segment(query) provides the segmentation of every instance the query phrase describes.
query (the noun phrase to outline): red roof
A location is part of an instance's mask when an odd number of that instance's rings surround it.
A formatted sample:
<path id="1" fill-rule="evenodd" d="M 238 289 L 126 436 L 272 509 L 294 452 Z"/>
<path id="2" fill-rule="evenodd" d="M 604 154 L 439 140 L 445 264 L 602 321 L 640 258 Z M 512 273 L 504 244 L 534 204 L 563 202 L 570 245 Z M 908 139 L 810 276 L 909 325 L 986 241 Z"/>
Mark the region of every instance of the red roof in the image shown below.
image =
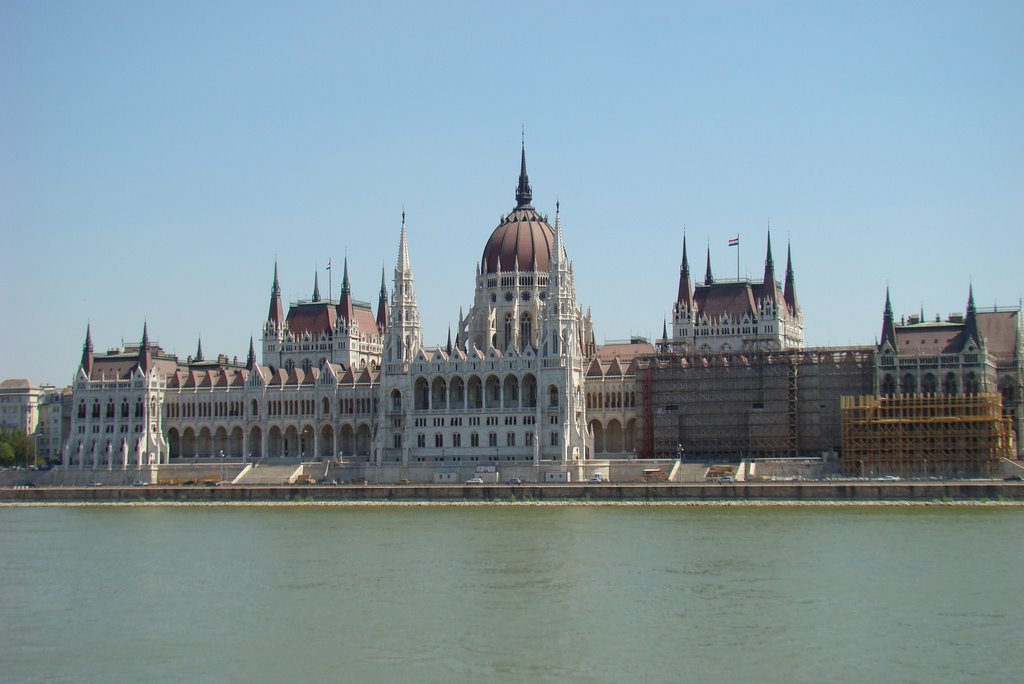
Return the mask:
<path id="1" fill-rule="evenodd" d="M 482 258 L 483 269 L 486 273 L 511 272 L 515 270 L 517 262 L 520 271 L 533 271 L 535 259 L 537 271 L 547 271 L 554 246 L 554 230 L 534 209 L 527 207 L 520 207 L 510 213 L 492 233 L 485 246 Z"/>
<path id="2" fill-rule="evenodd" d="M 314 339 L 319 338 L 321 334 L 332 335 L 338 320 L 337 309 L 333 303 L 323 301 L 312 303 L 299 303 L 292 306 L 289 310 L 287 317 L 287 325 L 290 333 L 298 337 L 308 332 Z M 369 307 L 358 302 L 353 308 L 353 316 L 359 327 L 361 333 L 377 336 L 378 330 L 375 316 Z"/>
<path id="3" fill-rule="evenodd" d="M 1010 311 L 978 312 L 977 317 L 979 331 L 985 342 L 987 352 L 1008 357 L 1015 356 L 1019 342 L 1018 333 L 1021 313 L 1019 309 Z"/>
<path id="4" fill-rule="evenodd" d="M 959 353 L 964 347 L 965 322 L 929 322 L 895 326 L 898 353 L 903 354 L 930 355 Z M 1006 357 L 1015 356 L 1018 340 L 1018 318 L 1020 313 L 1017 309 L 1008 311 L 989 311 L 977 313 L 978 328 L 988 353 Z"/>
<path id="5" fill-rule="evenodd" d="M 301 303 L 293 305 L 289 308 L 286 321 L 288 329 L 292 334 L 297 336 L 307 333 L 316 338 L 323 333 L 329 334 L 333 332 L 337 319 L 337 313 L 334 305 L 327 302 L 317 302 L 315 303 Z"/>
<path id="6" fill-rule="evenodd" d="M 609 361 L 614 358 L 627 359 L 631 359 L 638 355 L 647 355 L 656 353 L 656 349 L 653 344 L 645 342 L 637 343 L 615 343 L 602 345 L 597 350 L 594 357 L 603 361 Z"/>

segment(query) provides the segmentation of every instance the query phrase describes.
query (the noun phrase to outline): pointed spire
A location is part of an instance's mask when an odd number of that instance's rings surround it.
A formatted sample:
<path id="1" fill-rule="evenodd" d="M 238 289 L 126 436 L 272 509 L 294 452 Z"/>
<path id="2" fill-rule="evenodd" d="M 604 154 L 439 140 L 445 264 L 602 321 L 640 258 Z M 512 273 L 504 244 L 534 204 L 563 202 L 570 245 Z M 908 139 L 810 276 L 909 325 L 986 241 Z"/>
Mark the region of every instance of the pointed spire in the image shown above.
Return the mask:
<path id="1" fill-rule="evenodd" d="M 711 268 L 710 251 L 710 246 L 708 246 L 707 251 L 707 261 L 705 278 L 704 285 L 712 285 L 714 281 Z"/>
<path id="2" fill-rule="evenodd" d="M 404 272 L 411 272 L 411 267 L 409 258 L 405 210 L 403 209 L 398 261 L 398 269 Z"/>
<path id="3" fill-rule="evenodd" d="M 688 305 L 692 304 L 692 286 L 688 262 L 686 238 L 684 231 L 682 258 L 680 272 L 679 283 L 676 302 Z"/>
<path id="4" fill-rule="evenodd" d="M 148 373 L 150 366 L 151 356 L 150 349 L 150 344 L 148 334 L 148 323 L 144 321 L 144 327 L 139 352 L 139 366 L 144 372 Z"/>
<path id="5" fill-rule="evenodd" d="M 314 287 L 312 297 L 312 302 L 319 302 L 321 299 L 319 288 L 318 277 L 318 272 L 315 272 L 314 279 Z"/>
<path id="6" fill-rule="evenodd" d="M 973 295 L 973 284 L 969 285 L 969 295 L 965 320 L 965 340 L 964 338 L 965 345 L 968 340 L 973 340 L 977 346 L 981 346 L 981 338 L 978 326 L 977 316 L 977 312 Z"/>
<path id="7" fill-rule="evenodd" d="M 526 167 L 525 144 L 525 133 L 523 136 L 521 154 L 521 167 L 518 185 L 516 194 L 517 208 L 530 208 L 532 200 L 532 189 L 530 185 Z"/>
<path id="8" fill-rule="evenodd" d="M 772 252 L 771 244 L 770 227 L 767 236 L 767 243 L 764 274 L 762 287 L 766 298 L 776 304 L 777 298 L 776 281 L 774 271 L 774 262 Z"/>
<path id="9" fill-rule="evenodd" d="M 87 332 L 84 344 L 83 345 L 82 356 L 80 366 L 87 376 L 91 376 L 92 365 L 94 356 L 94 352 L 93 343 L 91 337 L 91 324 L 87 324 Z"/>
<path id="10" fill-rule="evenodd" d="M 879 348 L 888 342 L 894 350 L 898 350 L 895 335 L 894 322 L 889 289 L 887 285 L 886 294 L 886 299 L 883 320 L 883 326 Z"/>
<path id="11" fill-rule="evenodd" d="M 278 266 L 275 259 L 273 284 L 272 285 L 271 298 L 268 316 L 268 322 L 274 324 L 275 327 L 280 327 L 284 321 L 283 305 L 281 299 L 281 290 L 278 278 Z"/>
<path id="12" fill-rule="evenodd" d="M 795 315 L 797 311 L 797 299 L 795 291 L 795 279 L 792 264 L 791 249 L 791 245 L 787 242 L 787 261 L 784 290 L 784 300 L 790 311 Z"/>
<path id="13" fill-rule="evenodd" d="M 383 263 L 382 265 L 381 282 L 377 312 L 376 317 L 376 322 L 378 329 L 382 332 L 386 329 L 388 316 L 387 305 L 387 291 L 385 281 L 385 273 Z"/>
<path id="14" fill-rule="evenodd" d="M 198 340 L 197 350 L 193 361 L 200 362 L 204 361 L 204 357 L 202 348 L 201 337 Z"/>
<path id="15" fill-rule="evenodd" d="M 353 304 L 348 273 L 347 258 L 347 254 L 344 259 L 343 272 L 343 279 L 341 293 L 337 307 L 337 311 L 338 317 L 349 323 L 353 321 L 354 317 Z"/>
<path id="16" fill-rule="evenodd" d="M 555 243 L 553 252 L 550 262 L 550 267 L 553 268 L 562 262 L 564 254 L 564 241 L 561 227 L 560 216 L 560 201 L 556 201 L 555 236 Z"/>
<path id="17" fill-rule="evenodd" d="M 662 337 L 663 341 L 668 339 L 667 326 L 667 320 L 663 318 L 663 328 Z"/>
<path id="18" fill-rule="evenodd" d="M 451 327 L 449 323 L 448 331 L 448 335 L 446 349 L 447 354 L 450 356 L 452 352 L 453 346 L 452 347 Z"/>
<path id="19" fill-rule="evenodd" d="M 253 337 L 251 335 L 250 340 L 250 344 L 246 364 L 246 368 L 249 370 L 253 370 L 256 366 L 256 354 L 255 350 Z"/>

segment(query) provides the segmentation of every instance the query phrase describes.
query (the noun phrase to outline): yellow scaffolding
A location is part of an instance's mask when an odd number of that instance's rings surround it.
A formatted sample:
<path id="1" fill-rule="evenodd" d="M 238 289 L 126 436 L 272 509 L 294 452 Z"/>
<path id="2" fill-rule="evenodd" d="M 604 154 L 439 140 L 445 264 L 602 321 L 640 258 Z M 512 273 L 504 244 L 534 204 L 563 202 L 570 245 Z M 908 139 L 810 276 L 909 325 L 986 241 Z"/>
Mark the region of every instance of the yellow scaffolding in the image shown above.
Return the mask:
<path id="1" fill-rule="evenodd" d="M 991 477 L 999 474 L 1001 458 L 1014 459 L 1015 450 L 1011 419 L 1003 415 L 1001 397 L 995 393 L 973 394 L 922 394 L 887 396 L 845 396 L 841 398 L 842 463 L 846 474 L 865 476 L 896 475 L 906 477 Z"/>

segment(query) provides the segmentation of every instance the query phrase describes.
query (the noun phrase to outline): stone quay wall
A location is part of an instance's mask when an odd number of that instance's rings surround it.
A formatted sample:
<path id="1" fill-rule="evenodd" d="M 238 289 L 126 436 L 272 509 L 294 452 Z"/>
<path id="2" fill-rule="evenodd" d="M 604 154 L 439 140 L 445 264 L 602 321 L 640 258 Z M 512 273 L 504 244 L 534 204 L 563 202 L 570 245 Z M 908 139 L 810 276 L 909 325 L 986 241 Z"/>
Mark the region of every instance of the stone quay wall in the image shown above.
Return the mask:
<path id="1" fill-rule="evenodd" d="M 308 485 L 229 486 L 120 486 L 0 488 L 0 503 L 52 504 L 71 503 L 99 504 L 112 503 L 252 503 L 293 502 L 297 503 L 418 502 L 494 502 L 591 502 L 759 502 L 984 501 L 1024 502 L 1024 482 L 987 481 L 809 482 L 712 484 L 660 484 L 454 485 Z"/>

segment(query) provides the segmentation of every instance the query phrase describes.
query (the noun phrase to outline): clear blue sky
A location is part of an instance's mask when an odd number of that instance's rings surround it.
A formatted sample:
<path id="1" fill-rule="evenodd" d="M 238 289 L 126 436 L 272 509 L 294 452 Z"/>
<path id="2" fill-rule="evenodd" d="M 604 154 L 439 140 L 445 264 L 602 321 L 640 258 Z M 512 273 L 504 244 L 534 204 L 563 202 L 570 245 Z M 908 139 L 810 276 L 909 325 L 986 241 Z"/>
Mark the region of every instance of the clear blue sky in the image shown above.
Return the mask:
<path id="1" fill-rule="evenodd" d="M 0 229 L 3 241 L 0 375 L 66 385 L 73 377 L 88 321 L 98 350 L 138 340 L 145 319 L 152 338 L 184 358 L 202 336 L 204 352 L 243 356 L 266 316 L 275 257 L 286 299 L 310 296 L 315 268 L 340 263 L 347 250 L 355 297 L 375 301 L 383 262 L 391 285 L 402 206 L 408 211 L 411 254 L 427 344 L 444 343 L 449 323 L 472 302 L 474 266 L 499 217 L 513 207 L 523 124 L 535 206 L 552 214 L 558 196 L 580 304 L 592 307 L 598 341 L 659 333 L 675 296 L 684 225 L 694 272 L 702 275 L 707 244 L 718 276 L 735 277 L 736 256 L 726 239 L 741 234 L 741 273 L 760 276 L 769 218 L 780 273 L 790 237 L 808 345 L 872 343 L 878 334 L 887 283 L 898 314 L 962 312 L 971 281 L 980 305 L 1016 305 L 1024 291 L 1024 4 L 1017 2 L 398 3 L 62 2 L 0 2 Z"/>

